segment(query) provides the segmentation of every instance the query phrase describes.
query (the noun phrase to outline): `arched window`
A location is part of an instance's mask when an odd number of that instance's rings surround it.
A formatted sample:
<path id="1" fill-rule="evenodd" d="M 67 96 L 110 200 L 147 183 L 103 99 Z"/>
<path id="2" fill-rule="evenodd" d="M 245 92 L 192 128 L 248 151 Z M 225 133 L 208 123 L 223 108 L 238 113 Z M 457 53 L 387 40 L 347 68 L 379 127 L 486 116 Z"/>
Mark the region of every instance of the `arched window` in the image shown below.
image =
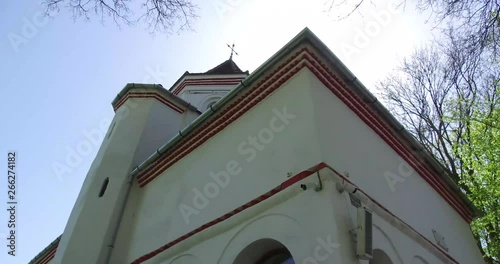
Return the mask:
<path id="1" fill-rule="evenodd" d="M 277 241 L 272 239 L 261 239 L 254 242 L 249 245 L 238 255 L 233 264 L 295 264 L 295 263 L 291 254 L 287 248 L 284 245 Z"/>
<path id="2" fill-rule="evenodd" d="M 373 250 L 373 256 L 371 260 L 370 258 L 369 264 L 391 264 L 393 263 L 389 256 L 382 250 L 378 249 L 374 249 L 376 250 Z"/>
<path id="3" fill-rule="evenodd" d="M 207 110 L 218 101 L 214 101 L 209 103 L 208 104 L 206 108 L 207 108 Z"/>
<path id="4" fill-rule="evenodd" d="M 209 110 L 211 106 L 212 106 L 219 101 L 222 97 L 220 96 L 212 96 L 208 98 L 207 98 L 202 105 L 202 106 L 203 111 Z"/>

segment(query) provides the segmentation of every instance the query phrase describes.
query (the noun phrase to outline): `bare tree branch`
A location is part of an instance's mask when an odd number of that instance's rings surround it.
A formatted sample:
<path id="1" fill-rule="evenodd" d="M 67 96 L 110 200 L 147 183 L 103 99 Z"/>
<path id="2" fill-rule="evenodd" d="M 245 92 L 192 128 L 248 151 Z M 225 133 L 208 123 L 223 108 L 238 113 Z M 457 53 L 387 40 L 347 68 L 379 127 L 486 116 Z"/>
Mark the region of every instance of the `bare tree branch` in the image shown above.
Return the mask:
<path id="1" fill-rule="evenodd" d="M 190 0 L 144 0 L 144 3 L 134 7 L 132 0 L 44 0 L 45 14 L 48 16 L 52 16 L 63 8 L 68 9 L 72 12 L 73 19 L 83 18 L 87 20 L 94 16 L 98 16 L 103 23 L 107 17 L 112 18 L 115 23 L 119 26 L 125 25 L 129 26 L 144 21 L 152 32 L 163 31 L 171 33 L 174 30 L 182 31 L 183 30 L 193 30 L 192 23 L 197 17 L 197 6 L 193 4 Z"/>
<path id="2" fill-rule="evenodd" d="M 405 59 L 397 70 L 378 85 L 382 97 L 388 106 L 389 110 L 393 112 L 424 147 L 448 168 L 451 176 L 464 192 L 472 195 L 471 187 L 475 190 L 480 189 L 484 182 L 477 178 L 476 172 L 467 165 L 471 157 L 465 155 L 456 146 L 472 145 L 471 128 L 478 113 L 487 117 L 500 108 L 499 91 L 500 69 L 498 63 L 491 63 L 488 59 L 493 51 L 478 49 L 470 39 L 458 38 L 452 29 L 441 42 L 416 51 L 409 59 Z M 499 230 L 491 226 L 485 231 L 487 235 L 480 238 L 486 242 L 496 241 L 492 235 Z M 487 120 L 482 120 L 485 132 L 499 125 Z M 495 263 L 495 259 L 490 256 L 484 258 L 489 263 Z M 482 248 L 483 253 L 489 253 L 488 248 Z"/>
<path id="3" fill-rule="evenodd" d="M 436 25 L 445 25 L 444 28 L 455 27 L 456 32 L 468 38 L 469 44 L 477 49 L 482 49 L 486 47 L 492 49 L 494 54 L 498 56 L 498 50 L 500 42 L 500 1 L 496 0 L 413 0 L 417 8 L 421 11 L 431 11 L 431 16 L 434 20 Z M 329 7 L 328 12 L 334 12 L 338 9 L 332 7 L 349 6 L 350 10 L 345 14 L 339 14 L 340 20 L 348 17 L 356 11 L 360 10 L 362 6 L 366 4 L 364 0 L 326 0 L 326 3 Z M 400 0 L 399 8 L 405 5 L 408 0 Z"/>

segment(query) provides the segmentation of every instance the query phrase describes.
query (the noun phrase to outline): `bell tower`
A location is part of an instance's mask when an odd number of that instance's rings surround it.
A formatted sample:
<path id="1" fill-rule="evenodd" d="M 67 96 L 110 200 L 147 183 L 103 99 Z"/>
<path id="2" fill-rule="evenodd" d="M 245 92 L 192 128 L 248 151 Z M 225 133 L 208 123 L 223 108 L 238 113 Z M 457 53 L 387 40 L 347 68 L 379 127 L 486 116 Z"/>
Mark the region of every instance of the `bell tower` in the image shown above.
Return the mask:
<path id="1" fill-rule="evenodd" d="M 105 263 L 114 245 L 114 236 L 126 198 L 129 184 L 132 184 L 131 171 L 159 148 L 163 144 L 173 137 L 196 118 L 200 113 L 197 109 L 170 93 L 160 85 L 146 84 L 127 84 L 112 103 L 115 112 L 115 116 L 85 179 L 68 221 L 56 252 L 54 263 L 88 264 L 93 263 Z"/>
<path id="2" fill-rule="evenodd" d="M 213 104 L 229 92 L 248 76 L 248 71 L 243 72 L 232 59 L 234 50 L 232 50 L 231 58 L 204 73 L 184 73 L 168 92 L 161 85 L 147 84 L 127 84 L 112 103 L 115 112 L 115 116 L 85 179 L 78 197 L 59 243 L 53 263 L 87 264 L 92 263 L 107 263 L 111 254 L 119 225 L 132 183 L 131 172 L 151 155 L 193 121 Z"/>
<path id="3" fill-rule="evenodd" d="M 206 111 L 210 106 L 216 102 L 239 84 L 244 79 L 249 75 L 248 71 L 242 71 L 233 60 L 233 53 L 238 54 L 229 46 L 232 50 L 230 58 L 213 68 L 203 73 L 191 73 L 186 71 L 172 87 L 170 91 L 184 100 L 188 102 L 202 112 Z"/>

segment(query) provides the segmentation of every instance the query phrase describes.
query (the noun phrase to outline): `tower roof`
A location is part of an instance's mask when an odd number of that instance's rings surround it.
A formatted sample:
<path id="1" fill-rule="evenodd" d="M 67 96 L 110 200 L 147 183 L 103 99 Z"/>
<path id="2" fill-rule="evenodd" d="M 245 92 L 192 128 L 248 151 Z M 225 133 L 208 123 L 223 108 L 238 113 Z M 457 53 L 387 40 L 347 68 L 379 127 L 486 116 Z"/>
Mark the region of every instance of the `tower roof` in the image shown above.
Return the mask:
<path id="1" fill-rule="evenodd" d="M 245 77 L 249 75 L 249 71 L 242 71 L 231 58 L 213 68 L 205 72 L 199 73 L 191 73 L 187 71 L 173 84 L 169 91 L 174 92 L 174 94 L 178 94 L 179 91 L 175 92 L 173 91 L 180 85 L 187 80 L 212 79 L 216 78 L 219 82 L 222 79 L 229 81 L 234 81 L 234 79 L 240 79 L 236 81 L 238 82 L 245 78 Z M 221 75 L 228 75 L 226 76 L 219 76 Z M 214 75 L 220 75 L 215 77 Z"/>
<path id="2" fill-rule="evenodd" d="M 245 73 L 240 69 L 232 59 L 229 59 L 204 73 L 205 74 L 241 74 Z"/>

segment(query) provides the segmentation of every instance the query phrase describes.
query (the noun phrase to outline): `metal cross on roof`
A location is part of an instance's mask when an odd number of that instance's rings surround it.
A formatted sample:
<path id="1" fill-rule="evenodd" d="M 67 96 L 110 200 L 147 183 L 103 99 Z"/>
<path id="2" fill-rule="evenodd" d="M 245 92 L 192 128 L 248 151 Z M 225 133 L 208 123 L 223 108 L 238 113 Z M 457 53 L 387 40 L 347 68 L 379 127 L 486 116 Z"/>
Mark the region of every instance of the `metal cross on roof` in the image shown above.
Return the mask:
<path id="1" fill-rule="evenodd" d="M 232 46 L 228 44 L 227 45 L 231 50 L 231 54 L 229 60 L 232 60 L 233 54 L 233 53 L 237 55 L 239 54 L 234 50 L 234 48 L 235 44 L 233 42 Z"/>

